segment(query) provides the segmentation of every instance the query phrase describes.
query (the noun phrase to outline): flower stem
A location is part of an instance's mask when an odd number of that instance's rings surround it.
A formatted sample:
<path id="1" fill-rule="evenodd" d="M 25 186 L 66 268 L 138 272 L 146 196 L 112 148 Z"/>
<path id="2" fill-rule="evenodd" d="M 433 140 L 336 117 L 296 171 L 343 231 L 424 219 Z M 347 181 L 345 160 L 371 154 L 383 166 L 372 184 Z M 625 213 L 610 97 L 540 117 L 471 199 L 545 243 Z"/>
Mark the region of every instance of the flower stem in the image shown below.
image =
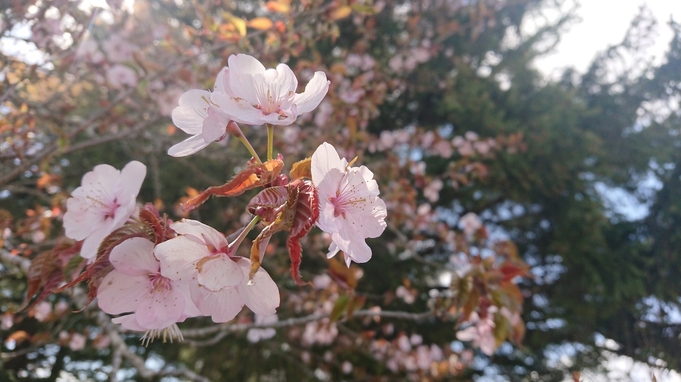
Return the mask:
<path id="1" fill-rule="evenodd" d="M 247 226 L 242 230 L 232 243 L 229 244 L 230 251 L 232 254 L 235 253 L 238 248 L 241 244 L 244 239 L 248 234 L 255 226 L 259 222 L 260 218 L 259 216 L 254 216 Z"/>
<path id="2" fill-rule="evenodd" d="M 247 149 L 252 156 L 252 157 L 256 159 L 257 163 L 262 163 L 262 162 L 258 155 L 248 140 L 242 132 L 237 123 L 231 120 L 226 127 L 226 131 L 233 136 L 240 140 Z"/>
<path id="3" fill-rule="evenodd" d="M 272 160 L 273 158 L 273 143 L 274 131 L 274 127 L 273 125 L 268 123 L 267 126 L 268 145 L 267 150 L 267 156 L 268 160 Z"/>
<path id="4" fill-rule="evenodd" d="M 254 149 L 248 140 L 244 135 L 242 135 L 237 138 L 244 144 L 244 145 L 252 156 L 252 157 L 256 159 L 257 163 L 262 163 L 262 162 L 256 151 Z"/>

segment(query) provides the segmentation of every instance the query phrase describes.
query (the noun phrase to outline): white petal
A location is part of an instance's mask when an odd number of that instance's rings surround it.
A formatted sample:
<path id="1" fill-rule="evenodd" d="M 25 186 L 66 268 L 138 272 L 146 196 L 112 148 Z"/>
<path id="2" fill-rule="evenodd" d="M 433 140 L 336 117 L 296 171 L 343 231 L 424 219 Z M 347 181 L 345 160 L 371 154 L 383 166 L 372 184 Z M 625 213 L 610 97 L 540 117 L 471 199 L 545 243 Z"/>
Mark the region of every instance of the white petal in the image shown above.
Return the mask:
<path id="1" fill-rule="evenodd" d="M 208 117 L 204 120 L 201 134 L 205 142 L 209 143 L 220 139 L 225 136 L 227 124 L 229 123 L 229 118 L 225 115 L 215 106 L 211 106 L 208 111 Z"/>
<path id="2" fill-rule="evenodd" d="M 317 71 L 307 85 L 303 93 L 296 94 L 293 101 L 297 108 L 297 112 L 299 115 L 313 110 L 321 103 L 328 91 L 330 82 L 327 78 L 324 72 Z"/>
<path id="3" fill-rule="evenodd" d="M 242 98 L 252 105 L 258 104 L 257 91 L 254 82 L 254 75 L 259 74 L 264 76 L 266 69 L 258 60 L 251 56 L 242 54 L 233 55 L 228 58 L 229 76 L 229 84 L 231 88 L 231 96 Z"/>
<path id="4" fill-rule="evenodd" d="M 153 254 L 155 244 L 147 239 L 139 237 L 134 237 L 124 241 L 112 249 L 109 256 L 109 260 L 116 270 L 122 273 L 132 276 L 145 276 L 151 273 L 155 273 L 159 271 L 160 266 Z"/>
<path id="5" fill-rule="evenodd" d="M 343 163 L 334 147 L 328 143 L 324 142 L 316 149 L 312 156 L 311 165 L 312 179 L 314 184 L 318 186 L 329 171 L 333 168 L 337 169 L 344 173 L 344 168 L 347 163 Z"/>
<path id="6" fill-rule="evenodd" d="M 125 202 L 130 198 L 135 199 L 138 194 L 146 175 L 146 166 L 138 161 L 131 161 L 122 169 L 119 184 L 120 182 L 120 188 L 117 194 L 121 201 Z"/>
<path id="7" fill-rule="evenodd" d="M 114 270 L 105 276 L 97 290 L 98 306 L 105 312 L 111 314 L 119 314 L 136 310 L 141 300 L 144 299 L 148 292 L 149 281 L 147 276 L 130 276 Z"/>
<path id="8" fill-rule="evenodd" d="M 298 83 L 297 79 L 294 73 L 288 65 L 281 63 L 277 65 L 276 70 L 277 75 L 276 80 L 276 84 L 275 89 L 278 89 L 277 99 L 281 99 L 292 98 L 292 97 L 297 89 Z"/>
<path id="9" fill-rule="evenodd" d="M 233 120 L 240 123 L 257 126 L 263 124 L 262 117 L 263 119 L 263 113 L 245 100 L 239 101 L 236 100 L 231 96 L 225 93 L 216 92 L 211 95 L 211 101 L 216 104 L 219 108 Z"/>
<path id="10" fill-rule="evenodd" d="M 244 277 L 240 267 L 231 259 L 226 255 L 222 254 L 209 257 L 204 260 L 197 263 L 198 276 L 197 280 L 201 286 L 210 291 L 216 292 L 228 287 L 232 287 L 240 283 Z"/>
<path id="11" fill-rule="evenodd" d="M 198 221 L 190 219 L 184 219 L 171 224 L 170 227 L 179 234 L 184 235 L 191 235 L 200 240 L 209 244 L 217 249 L 221 249 L 227 247 L 228 243 L 223 234 L 213 228 Z"/>
<path id="12" fill-rule="evenodd" d="M 190 155 L 197 152 L 202 149 L 209 145 L 209 143 L 206 143 L 204 139 L 201 135 L 195 135 L 177 144 L 173 145 L 168 151 L 168 155 L 175 157 L 182 157 Z"/>
<path id="13" fill-rule="evenodd" d="M 174 124 L 176 126 L 186 133 L 194 135 L 200 133 L 202 128 L 203 122 L 206 116 L 203 109 L 197 109 L 185 106 L 178 106 L 173 109 L 171 113 L 171 117 Z M 208 107 L 207 104 L 204 109 Z"/>
<path id="14" fill-rule="evenodd" d="M 211 92 L 204 90 L 196 89 L 192 89 L 182 94 L 178 102 L 180 106 L 182 106 L 194 109 L 206 109 L 209 105 L 209 101 Z"/>
<path id="15" fill-rule="evenodd" d="M 238 264 L 240 265 L 245 276 L 245 281 L 236 287 L 245 304 L 254 312 L 261 315 L 271 315 L 276 313 L 276 309 L 280 304 L 280 297 L 279 290 L 276 284 L 269 275 L 263 268 L 259 268 L 254 276 L 252 285 L 248 285 L 248 275 L 250 271 L 251 262 L 246 258 L 238 260 Z"/>

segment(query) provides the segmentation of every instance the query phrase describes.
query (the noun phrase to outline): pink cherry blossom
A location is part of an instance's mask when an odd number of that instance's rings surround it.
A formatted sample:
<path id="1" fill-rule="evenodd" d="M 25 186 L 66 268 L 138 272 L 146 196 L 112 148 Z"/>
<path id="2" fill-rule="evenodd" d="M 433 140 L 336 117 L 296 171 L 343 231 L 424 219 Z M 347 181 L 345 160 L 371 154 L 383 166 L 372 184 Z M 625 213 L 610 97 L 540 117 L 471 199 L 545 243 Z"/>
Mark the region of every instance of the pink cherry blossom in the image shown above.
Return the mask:
<path id="1" fill-rule="evenodd" d="M 344 253 L 346 263 L 349 267 L 350 262 L 364 263 L 370 259 L 372 254 L 371 249 L 365 242 L 365 238 L 374 238 L 380 236 L 386 227 L 385 219 L 387 215 L 386 206 L 383 200 L 378 197 L 379 193 L 378 183 L 373 179 L 373 174 L 366 166 L 356 167 L 350 167 L 346 159 L 341 159 L 333 146 L 327 143 L 322 143 L 312 156 L 311 170 L 313 182 L 318 189 L 320 205 L 320 214 L 317 226 L 325 232 L 331 234 L 332 242 L 327 256 L 332 257 L 341 249 Z"/>
<path id="2" fill-rule="evenodd" d="M 103 164 L 96 166 L 93 171 L 86 173 L 83 177 L 81 186 L 74 190 L 71 198 L 67 200 L 67 210 L 63 220 L 66 236 L 75 240 L 84 240 L 81 251 L 81 256 L 90 260 L 96 255 L 99 245 L 106 236 L 123 225 L 134 212 L 136 207 L 136 198 L 146 174 L 146 168 L 141 162 L 131 161 L 120 171 L 109 165 Z"/>
<path id="3" fill-rule="evenodd" d="M 239 54 L 228 57 L 228 66 L 223 69 L 218 77 L 222 89 L 217 89 L 211 96 L 211 100 L 236 121 L 252 125 L 261 125 L 266 123 L 276 125 L 288 125 L 294 122 L 298 115 L 312 111 L 318 106 L 328 91 L 329 83 L 324 72 L 316 71 L 307 85 L 303 93 L 296 93 L 298 82 L 292 70 L 286 64 L 280 64 L 274 69 L 266 69 L 258 60 L 251 56 L 243 54 Z"/>
<path id="4" fill-rule="evenodd" d="M 478 217 L 475 213 L 469 212 L 460 218 L 459 223 L 463 230 L 466 235 L 472 235 L 482 227 L 482 223 Z"/>
<path id="5" fill-rule="evenodd" d="M 228 137 L 226 128 L 231 119 L 217 107 L 210 102 L 211 92 L 203 90 L 194 89 L 186 92 L 179 97 L 179 106 L 172 110 L 172 117 L 173 123 L 187 134 L 192 134 L 192 136 L 173 146 L 168 150 L 168 154 L 175 157 L 181 157 L 193 154 L 207 146 L 214 141 L 219 141 Z"/>
<path id="6" fill-rule="evenodd" d="M 109 259 L 114 268 L 103 280 L 97 291 L 98 305 L 105 312 L 111 314 L 132 313 L 125 316 L 120 317 L 115 321 L 132 330 L 159 330 L 172 326 L 188 317 L 195 316 L 199 314 L 190 297 L 188 284 L 165 277 L 160 273 L 160 264 L 154 256 L 154 243 L 144 238 L 135 237 L 124 241 L 112 249 Z"/>
<path id="7" fill-rule="evenodd" d="M 138 81 L 137 74 L 133 69 L 127 66 L 121 64 L 117 64 L 107 69 L 106 75 L 106 79 L 112 87 L 117 88 L 132 87 L 136 86 Z"/>
<path id="8" fill-rule="evenodd" d="M 260 268 L 249 285 L 250 260 L 232 255 L 236 248 L 231 249 L 224 235 L 211 227 L 197 221 L 185 219 L 170 226 L 180 235 L 155 247 L 155 254 L 161 263 L 161 274 L 173 280 L 190 283 L 190 288 L 192 299 L 202 314 L 209 316 L 216 322 L 226 322 L 232 320 L 241 310 L 244 304 L 257 314 L 266 315 L 274 314 L 280 303 L 280 299 L 278 287 L 264 269 Z"/>
<path id="9" fill-rule="evenodd" d="M 495 326 L 493 318 L 493 314 L 488 314 L 484 319 L 480 319 L 477 313 L 473 312 L 470 319 L 474 324 L 463 330 L 457 332 L 457 338 L 462 341 L 472 341 L 473 346 L 477 347 L 484 353 L 488 355 L 492 355 L 496 349 L 496 342 L 493 331 Z"/>

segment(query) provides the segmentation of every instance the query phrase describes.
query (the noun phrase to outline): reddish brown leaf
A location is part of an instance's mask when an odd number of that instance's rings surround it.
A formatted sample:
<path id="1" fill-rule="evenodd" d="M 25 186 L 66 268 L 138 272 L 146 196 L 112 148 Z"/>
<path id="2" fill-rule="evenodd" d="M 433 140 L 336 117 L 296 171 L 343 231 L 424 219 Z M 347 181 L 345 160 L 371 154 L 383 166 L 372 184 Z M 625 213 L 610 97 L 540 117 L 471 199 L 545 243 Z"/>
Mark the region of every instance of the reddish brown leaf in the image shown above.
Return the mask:
<path id="1" fill-rule="evenodd" d="M 272 223 L 284 207 L 288 198 L 288 188 L 284 186 L 273 186 L 263 190 L 254 197 L 251 200 L 247 206 L 247 211 L 252 214 L 258 216 L 267 224 Z"/>
<path id="2" fill-rule="evenodd" d="M 290 174 L 291 180 L 306 178 L 311 179 L 311 158 L 307 158 L 293 164 Z"/>
<path id="3" fill-rule="evenodd" d="M 309 232 L 317 220 L 319 213 L 319 204 L 317 191 L 310 180 L 298 180 L 291 183 L 288 187 L 297 189 L 298 196 L 295 205 L 295 213 L 291 223 L 290 234 L 287 242 L 287 246 L 291 263 L 291 276 L 299 285 L 303 284 L 299 272 L 299 268 L 301 263 L 302 251 L 299 240 Z"/>
<path id="4" fill-rule="evenodd" d="M 201 193 L 189 199 L 183 206 L 184 211 L 192 210 L 202 204 L 212 195 L 220 197 L 230 197 L 240 195 L 246 191 L 254 188 L 264 186 L 276 180 L 282 169 L 284 164 L 281 157 L 260 164 L 256 163 L 252 160 L 248 163 L 247 167 L 224 185 L 210 187 Z"/>

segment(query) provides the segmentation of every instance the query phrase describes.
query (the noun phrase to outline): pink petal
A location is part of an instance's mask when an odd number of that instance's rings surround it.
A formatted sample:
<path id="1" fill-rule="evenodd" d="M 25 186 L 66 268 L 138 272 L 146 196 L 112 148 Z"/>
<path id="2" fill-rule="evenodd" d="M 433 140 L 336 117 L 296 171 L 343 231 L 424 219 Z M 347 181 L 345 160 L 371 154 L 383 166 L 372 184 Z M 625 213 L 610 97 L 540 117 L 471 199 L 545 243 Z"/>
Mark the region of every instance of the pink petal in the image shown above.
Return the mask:
<path id="1" fill-rule="evenodd" d="M 163 329 L 177 322 L 182 315 L 185 309 L 185 300 L 183 294 L 176 290 L 172 289 L 171 290 L 153 291 L 145 296 L 138 306 L 135 312 L 137 323 L 141 326 L 147 329 Z"/>
<path id="2" fill-rule="evenodd" d="M 97 290 L 98 306 L 105 312 L 111 314 L 117 314 L 134 311 L 138 306 L 140 301 L 144 299 L 148 292 L 149 284 L 149 280 L 147 276 L 132 276 L 113 270 L 103 279 L 101 284 Z"/>
<path id="3" fill-rule="evenodd" d="M 204 90 L 196 89 L 192 89 L 182 94 L 178 102 L 180 106 L 198 110 L 206 109 L 209 105 L 209 101 L 211 92 Z"/>
<path id="4" fill-rule="evenodd" d="M 190 155 L 195 153 L 208 146 L 210 142 L 206 143 L 202 135 L 195 135 L 177 144 L 173 145 L 168 151 L 168 155 L 175 157 L 182 157 Z"/>
<path id="5" fill-rule="evenodd" d="M 155 244 L 147 239 L 139 237 L 134 237 L 124 241 L 115 247 L 114 247 L 109 256 L 109 260 L 116 270 L 122 273 L 132 276 L 147 276 L 148 274 L 158 272 L 160 265 L 153 254 Z"/>
<path id="6" fill-rule="evenodd" d="M 130 314 L 117 317 L 112 319 L 112 323 L 121 324 L 123 328 L 128 330 L 139 331 L 146 331 L 147 329 L 139 325 L 136 320 L 135 314 Z"/>
<path id="7" fill-rule="evenodd" d="M 243 258 L 238 260 L 238 263 L 244 273 L 245 281 L 237 286 L 236 288 L 244 303 L 255 313 L 261 315 L 271 315 L 276 313 L 276 309 L 280 304 L 280 297 L 279 290 L 276 284 L 269 275 L 263 268 L 259 268 L 254 276 L 252 285 L 248 285 L 248 275 L 250 271 L 251 262 L 247 259 Z"/>
<path id="8" fill-rule="evenodd" d="M 157 245 L 154 250 L 154 254 L 160 262 L 160 270 L 162 275 L 172 280 L 188 282 L 192 282 L 197 278 L 196 263 L 202 258 L 211 254 L 206 246 L 193 240 L 180 236 L 164 242 Z"/>
<path id="9" fill-rule="evenodd" d="M 373 197 L 364 203 L 358 203 L 349 207 L 349 211 L 346 215 L 347 222 L 345 226 L 354 231 L 361 237 L 368 238 L 374 238 L 380 236 L 384 231 L 387 226 L 385 219 L 387 216 L 386 206 L 383 200 L 377 197 Z"/>
<path id="10" fill-rule="evenodd" d="M 82 191 L 77 194 L 83 194 L 82 188 L 77 188 L 74 192 L 72 198 L 67 199 L 67 210 L 64 216 L 63 224 L 65 229 L 66 236 L 75 240 L 83 240 L 105 222 L 104 215 L 99 213 L 96 204 L 93 200 L 88 199 L 86 195 L 80 195 L 76 196 L 77 191 Z"/>
<path id="11" fill-rule="evenodd" d="M 327 79 L 325 72 L 317 71 L 307 85 L 303 93 L 296 94 L 293 101 L 297 106 L 297 113 L 301 114 L 309 112 L 313 110 L 321 103 L 328 91 L 330 83 Z"/>
<path id="12" fill-rule="evenodd" d="M 99 247 L 102 242 L 113 230 L 111 224 L 112 221 L 109 219 L 104 223 L 103 223 L 94 231 L 90 233 L 83 243 L 80 254 L 83 258 L 90 259 L 95 257 L 97 253 Z"/>
<path id="13" fill-rule="evenodd" d="M 235 288 L 227 288 L 217 292 L 212 292 L 208 291 L 203 288 L 198 288 L 196 297 L 193 289 L 192 295 L 197 306 L 203 315 L 210 316 L 214 322 L 218 323 L 232 321 L 241 310 L 244 304 L 241 298 Z"/>
<path id="14" fill-rule="evenodd" d="M 209 257 L 197 264 L 198 272 L 197 280 L 202 287 L 210 291 L 215 292 L 219 291 L 225 288 L 234 286 L 240 283 L 244 277 L 241 268 L 231 259 L 227 255 L 221 254 Z"/>

